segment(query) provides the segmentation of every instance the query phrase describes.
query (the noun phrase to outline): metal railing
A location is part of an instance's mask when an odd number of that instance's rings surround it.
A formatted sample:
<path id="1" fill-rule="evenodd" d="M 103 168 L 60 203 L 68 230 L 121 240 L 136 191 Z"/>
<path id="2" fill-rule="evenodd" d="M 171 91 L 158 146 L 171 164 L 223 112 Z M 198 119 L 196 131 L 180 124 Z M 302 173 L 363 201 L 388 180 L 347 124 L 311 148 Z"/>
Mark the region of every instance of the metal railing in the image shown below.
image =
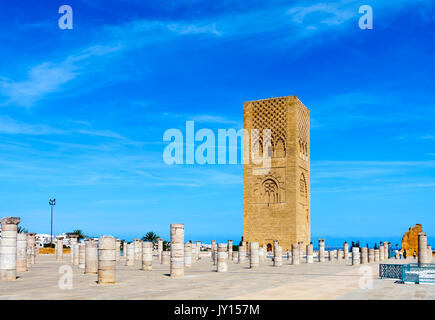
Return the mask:
<path id="1" fill-rule="evenodd" d="M 435 283 L 435 264 L 427 263 L 411 263 L 413 264 L 408 264 L 404 266 L 402 273 L 402 282 L 423 283 Z"/>
<path id="2" fill-rule="evenodd" d="M 409 283 L 409 282 L 418 284 L 421 283 L 435 283 L 435 264 L 427 263 L 413 263 L 409 264 L 379 264 L 379 275 L 381 279 L 396 279 L 401 280 L 402 283 Z"/>
<path id="3" fill-rule="evenodd" d="M 380 264 L 379 267 L 379 275 L 381 279 L 385 278 L 390 279 L 397 279 L 401 280 L 403 273 L 403 269 L 405 265 L 399 264 Z"/>

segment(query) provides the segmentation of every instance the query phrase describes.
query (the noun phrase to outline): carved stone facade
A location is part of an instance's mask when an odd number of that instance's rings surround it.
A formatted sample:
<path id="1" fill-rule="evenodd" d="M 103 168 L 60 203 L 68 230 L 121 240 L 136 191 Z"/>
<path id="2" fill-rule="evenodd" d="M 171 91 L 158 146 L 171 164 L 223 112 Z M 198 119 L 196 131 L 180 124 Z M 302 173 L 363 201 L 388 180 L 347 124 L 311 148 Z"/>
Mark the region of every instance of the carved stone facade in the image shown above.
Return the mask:
<path id="1" fill-rule="evenodd" d="M 296 96 L 289 96 L 248 102 L 244 102 L 244 129 L 248 129 L 251 142 L 249 147 L 259 151 L 259 156 L 263 156 L 263 146 L 271 157 L 271 169 L 265 173 L 260 164 L 255 164 L 251 161 L 244 165 L 244 219 L 243 240 L 249 242 L 259 242 L 260 246 L 266 245 L 270 249 L 273 244 L 273 240 L 279 240 L 279 245 L 285 250 L 290 249 L 292 244 L 297 244 L 301 242 L 305 245 L 310 244 L 310 134 L 309 111 Z M 270 142 L 266 144 L 262 139 L 267 139 L 267 135 L 263 136 L 263 130 L 269 129 L 271 133 Z M 253 129 L 258 129 L 258 134 L 251 135 Z"/>

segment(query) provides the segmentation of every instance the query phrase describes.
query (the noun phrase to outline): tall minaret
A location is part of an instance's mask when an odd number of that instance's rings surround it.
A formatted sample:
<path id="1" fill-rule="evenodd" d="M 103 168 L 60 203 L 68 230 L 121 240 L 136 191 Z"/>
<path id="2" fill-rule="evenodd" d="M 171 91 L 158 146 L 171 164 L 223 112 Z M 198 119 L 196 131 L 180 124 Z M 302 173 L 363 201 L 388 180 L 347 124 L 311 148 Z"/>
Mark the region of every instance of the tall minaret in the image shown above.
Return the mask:
<path id="1" fill-rule="evenodd" d="M 256 164 L 251 161 L 244 165 L 244 177 L 243 240 L 248 242 L 255 241 L 266 245 L 271 248 L 274 240 L 278 240 L 281 247 L 285 250 L 290 249 L 292 244 L 297 244 L 301 242 L 305 245 L 310 243 L 310 130 L 309 111 L 296 96 L 289 96 L 262 100 L 244 102 L 244 128 L 251 132 L 253 128 L 258 130 L 258 135 L 250 135 L 250 151 L 257 147 L 261 157 L 264 147 L 268 150 L 264 150 L 271 158 L 271 165 L 270 170 L 264 170 L 260 164 Z M 270 144 L 265 144 L 263 130 L 270 129 Z"/>

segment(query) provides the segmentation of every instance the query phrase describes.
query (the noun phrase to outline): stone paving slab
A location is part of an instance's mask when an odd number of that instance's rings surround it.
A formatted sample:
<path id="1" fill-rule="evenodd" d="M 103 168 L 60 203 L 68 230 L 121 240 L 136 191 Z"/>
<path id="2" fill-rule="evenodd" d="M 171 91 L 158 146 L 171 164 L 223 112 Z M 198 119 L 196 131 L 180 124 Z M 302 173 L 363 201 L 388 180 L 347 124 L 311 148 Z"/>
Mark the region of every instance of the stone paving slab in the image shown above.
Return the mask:
<path id="1" fill-rule="evenodd" d="M 18 280 L 9 282 L 0 281 L 0 299 L 178 299 L 330 299 L 435 299 L 435 285 L 416 285 L 398 284 L 391 280 L 378 279 L 378 263 L 367 265 L 372 271 L 373 289 L 369 290 L 360 289 L 358 284 L 360 280 L 359 267 L 352 267 L 349 262 L 339 261 L 309 264 L 291 265 L 284 258 L 282 267 L 273 267 L 271 259 L 261 264 L 257 270 L 249 269 L 249 262 L 238 264 L 228 261 L 229 271 L 225 273 L 217 273 L 210 258 L 203 258 L 191 268 L 185 269 L 185 278 L 173 279 L 169 277 L 169 265 L 161 265 L 155 257 L 153 261 L 153 271 L 139 271 L 139 262 L 133 267 L 125 267 L 123 260 L 117 264 L 116 279 L 117 283 L 113 285 L 100 285 L 96 283 L 97 275 L 84 275 L 83 270 L 73 265 L 73 290 L 61 290 L 58 283 L 61 276 L 58 269 L 64 265 L 69 265 L 69 255 L 64 255 L 64 262 L 56 262 L 54 255 L 38 255 L 36 262 L 28 272 L 18 273 Z M 411 263 L 414 259 L 402 260 L 391 259 L 386 263 Z"/>

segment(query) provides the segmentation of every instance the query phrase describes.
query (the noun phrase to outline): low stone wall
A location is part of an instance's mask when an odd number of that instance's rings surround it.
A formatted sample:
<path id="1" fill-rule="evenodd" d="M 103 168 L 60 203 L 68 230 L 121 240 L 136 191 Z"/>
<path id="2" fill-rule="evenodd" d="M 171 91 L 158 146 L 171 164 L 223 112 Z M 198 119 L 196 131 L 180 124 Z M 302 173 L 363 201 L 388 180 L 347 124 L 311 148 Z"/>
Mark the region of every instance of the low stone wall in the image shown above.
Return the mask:
<path id="1" fill-rule="evenodd" d="M 39 248 L 39 254 L 55 254 L 55 248 Z M 70 254 L 70 248 L 63 248 L 63 254 Z"/>

